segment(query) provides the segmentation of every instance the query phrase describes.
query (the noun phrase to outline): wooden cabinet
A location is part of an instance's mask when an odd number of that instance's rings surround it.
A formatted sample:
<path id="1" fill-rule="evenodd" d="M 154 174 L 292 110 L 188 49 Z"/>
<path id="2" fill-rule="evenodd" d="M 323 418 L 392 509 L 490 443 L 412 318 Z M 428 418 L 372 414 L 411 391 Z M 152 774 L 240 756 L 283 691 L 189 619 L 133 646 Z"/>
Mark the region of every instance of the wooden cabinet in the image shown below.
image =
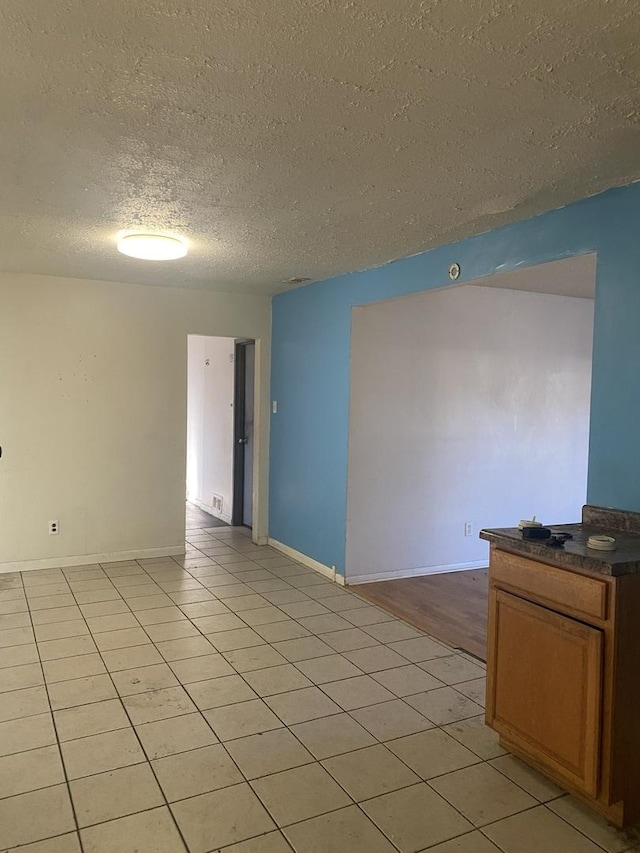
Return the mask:
<path id="1" fill-rule="evenodd" d="M 491 548 L 486 721 L 500 734 L 502 745 L 621 826 L 640 821 L 640 671 L 634 659 L 640 652 L 640 575 L 602 579 Z"/>

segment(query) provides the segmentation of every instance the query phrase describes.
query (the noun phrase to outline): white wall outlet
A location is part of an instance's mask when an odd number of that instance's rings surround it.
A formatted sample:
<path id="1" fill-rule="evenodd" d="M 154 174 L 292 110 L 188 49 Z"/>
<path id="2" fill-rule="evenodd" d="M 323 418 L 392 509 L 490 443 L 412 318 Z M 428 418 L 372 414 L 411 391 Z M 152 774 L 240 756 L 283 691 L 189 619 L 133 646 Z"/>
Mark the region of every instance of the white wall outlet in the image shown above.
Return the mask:
<path id="1" fill-rule="evenodd" d="M 278 402 L 275 400 L 273 400 L 272 403 L 272 412 L 273 414 L 277 414 L 278 410 Z"/>
<path id="2" fill-rule="evenodd" d="M 48 531 L 49 535 L 55 535 L 59 534 L 59 522 L 56 520 L 51 520 L 48 524 Z"/>
<path id="3" fill-rule="evenodd" d="M 222 512 L 223 506 L 223 497 L 218 495 L 213 495 L 212 501 L 212 505 L 213 509 Z"/>
<path id="4" fill-rule="evenodd" d="M 465 537 L 469 537 L 473 535 L 473 523 L 471 522 L 465 522 L 464 527 L 464 533 Z"/>

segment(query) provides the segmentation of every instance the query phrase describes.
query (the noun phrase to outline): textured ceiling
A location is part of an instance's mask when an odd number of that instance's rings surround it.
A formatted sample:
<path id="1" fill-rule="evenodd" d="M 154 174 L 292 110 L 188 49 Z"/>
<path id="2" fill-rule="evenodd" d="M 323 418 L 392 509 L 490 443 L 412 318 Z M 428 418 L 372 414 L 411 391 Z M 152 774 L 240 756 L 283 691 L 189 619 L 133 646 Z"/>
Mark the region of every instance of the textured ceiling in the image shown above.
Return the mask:
<path id="1" fill-rule="evenodd" d="M 638 0 L 262 0 L 1 0 L 0 11 L 0 270 L 273 294 L 291 277 L 325 278 L 344 271 L 368 267 L 527 216 L 640 177 L 639 105 L 640 77 Z M 180 232 L 193 241 L 189 258 L 155 265 L 119 256 L 113 247 L 117 230 L 140 227 Z"/>

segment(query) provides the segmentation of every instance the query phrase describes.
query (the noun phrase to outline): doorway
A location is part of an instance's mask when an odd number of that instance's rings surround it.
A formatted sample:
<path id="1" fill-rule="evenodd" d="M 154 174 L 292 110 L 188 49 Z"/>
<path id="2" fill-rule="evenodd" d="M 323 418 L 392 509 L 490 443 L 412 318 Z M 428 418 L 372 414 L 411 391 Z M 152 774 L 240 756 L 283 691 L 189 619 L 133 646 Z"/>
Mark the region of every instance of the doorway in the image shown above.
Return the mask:
<path id="1" fill-rule="evenodd" d="M 225 337 L 188 335 L 187 423 L 186 510 L 187 528 L 202 528 L 235 525 L 253 527 L 254 463 L 255 444 L 254 435 L 255 407 L 255 341 Z"/>

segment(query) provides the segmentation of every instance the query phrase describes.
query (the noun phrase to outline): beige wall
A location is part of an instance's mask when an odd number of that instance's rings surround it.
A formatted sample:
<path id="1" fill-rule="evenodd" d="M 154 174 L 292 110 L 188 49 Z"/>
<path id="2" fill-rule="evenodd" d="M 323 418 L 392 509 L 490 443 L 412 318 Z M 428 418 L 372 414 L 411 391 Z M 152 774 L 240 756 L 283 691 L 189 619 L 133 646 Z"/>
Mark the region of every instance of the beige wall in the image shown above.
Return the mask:
<path id="1" fill-rule="evenodd" d="M 113 559 L 131 554 L 176 552 L 183 542 L 186 452 L 187 334 L 256 338 L 257 383 L 261 400 L 256 427 L 258 475 L 254 497 L 256 538 L 267 537 L 268 395 L 271 308 L 268 298 L 37 276 L 0 275 L 0 500 L 0 570 L 19 568 L 24 560 L 38 565 L 85 562 L 99 555 Z M 47 527 L 52 518 L 60 521 L 60 535 L 50 537 Z"/>

